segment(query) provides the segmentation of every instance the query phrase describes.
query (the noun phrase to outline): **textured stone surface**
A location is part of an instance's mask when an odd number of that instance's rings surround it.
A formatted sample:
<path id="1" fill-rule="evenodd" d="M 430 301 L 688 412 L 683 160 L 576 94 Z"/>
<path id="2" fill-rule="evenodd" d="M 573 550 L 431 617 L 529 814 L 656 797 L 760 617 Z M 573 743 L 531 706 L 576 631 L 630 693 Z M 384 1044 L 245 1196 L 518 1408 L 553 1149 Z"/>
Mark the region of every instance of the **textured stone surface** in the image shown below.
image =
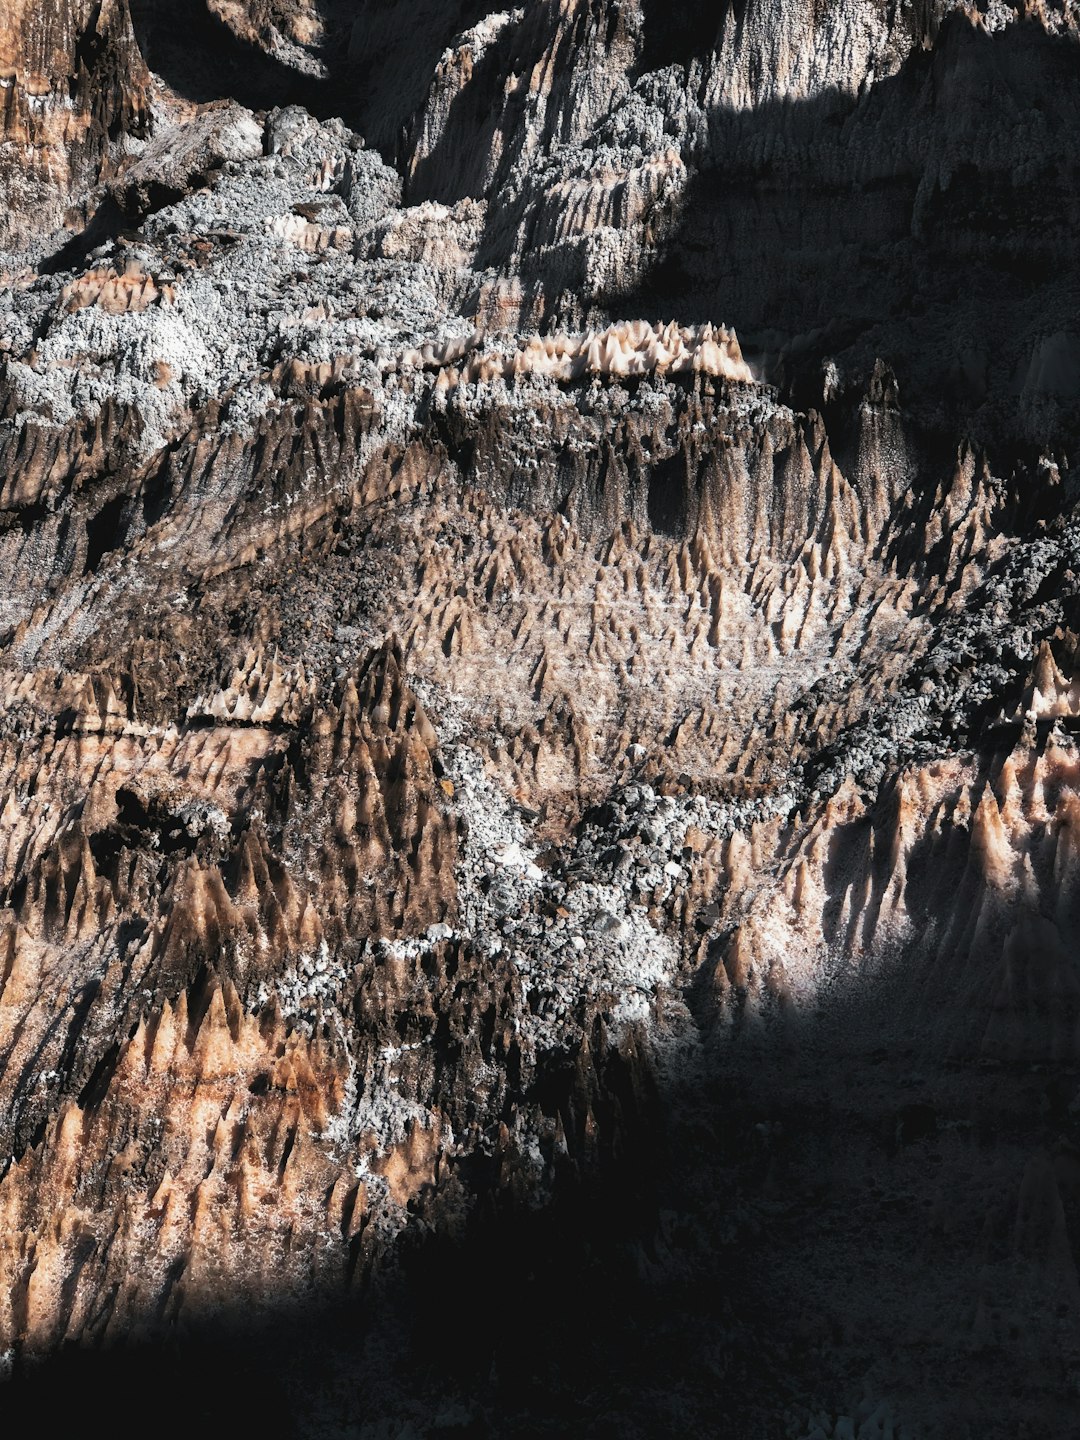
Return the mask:
<path id="1" fill-rule="evenodd" d="M 316 1436 L 715 1434 L 836 1440 L 1072 1433 L 1080 1353 L 1080 900 L 1080 531 L 1075 454 L 1080 386 L 1075 235 L 1080 62 L 1073 5 L 658 4 L 544 0 L 512 10 L 387 0 L 129 0 L 97 6 L 26 0 L 0 17 L 0 247 L 0 1356 L 44 1428 L 182 1397 L 163 1425 Z M 236 1384 L 213 1403 L 194 1377 L 226 1366 Z"/>

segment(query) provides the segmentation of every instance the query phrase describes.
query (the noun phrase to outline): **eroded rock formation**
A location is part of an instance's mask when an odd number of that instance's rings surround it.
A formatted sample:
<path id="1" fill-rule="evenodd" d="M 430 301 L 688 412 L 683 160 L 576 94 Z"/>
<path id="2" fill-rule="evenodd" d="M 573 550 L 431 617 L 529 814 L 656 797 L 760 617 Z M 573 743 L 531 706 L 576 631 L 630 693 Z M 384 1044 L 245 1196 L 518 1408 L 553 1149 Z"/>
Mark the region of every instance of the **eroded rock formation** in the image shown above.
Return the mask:
<path id="1" fill-rule="evenodd" d="M 45 1416 L 84 1357 L 125 1384 L 175 1390 L 203 1350 L 228 1356 L 283 1434 L 699 1434 L 792 1437 L 1070 1434 L 1080 1348 L 1080 888 L 1080 535 L 1074 455 L 1080 410 L 1075 223 L 1080 61 L 1073 5 L 751 1 L 737 6 L 565 0 L 495 13 L 483 5 L 25 0 L 0 17 L 0 246 L 0 1356 Z"/>

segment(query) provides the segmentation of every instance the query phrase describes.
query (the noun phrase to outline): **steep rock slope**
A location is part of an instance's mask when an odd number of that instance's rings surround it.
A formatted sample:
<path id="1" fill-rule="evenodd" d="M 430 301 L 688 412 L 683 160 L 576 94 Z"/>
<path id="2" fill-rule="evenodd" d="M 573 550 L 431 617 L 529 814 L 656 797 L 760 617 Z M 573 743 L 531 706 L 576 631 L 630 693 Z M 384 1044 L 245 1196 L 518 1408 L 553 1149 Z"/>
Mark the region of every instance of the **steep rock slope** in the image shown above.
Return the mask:
<path id="1" fill-rule="evenodd" d="M 142 3 L 93 8 L 26 3 L 4 22 L 6 231 L 0 310 L 0 770 L 5 778 L 0 837 L 0 1353 L 47 1416 L 85 1361 L 151 1395 L 223 1347 L 280 1426 L 302 1434 L 724 1433 L 779 1436 L 1068 1434 L 1080 1341 L 1077 906 L 1080 535 L 1072 458 L 1080 393 L 1073 238 L 1079 70 L 1072 7 L 744 4 L 719 8 L 568 0 L 495 13 L 480 5 Z"/>
<path id="2" fill-rule="evenodd" d="M 13 0 L 0 19 L 0 85 L 3 91 L 0 125 L 0 169 L 6 201 L 0 225 L 0 246 L 15 249 L 36 235 L 64 224 L 79 229 L 87 217 L 84 202 L 87 191 L 107 175 L 123 152 L 125 139 L 143 134 L 147 123 L 149 77 L 133 36 L 126 0 L 44 3 L 40 0 Z"/>

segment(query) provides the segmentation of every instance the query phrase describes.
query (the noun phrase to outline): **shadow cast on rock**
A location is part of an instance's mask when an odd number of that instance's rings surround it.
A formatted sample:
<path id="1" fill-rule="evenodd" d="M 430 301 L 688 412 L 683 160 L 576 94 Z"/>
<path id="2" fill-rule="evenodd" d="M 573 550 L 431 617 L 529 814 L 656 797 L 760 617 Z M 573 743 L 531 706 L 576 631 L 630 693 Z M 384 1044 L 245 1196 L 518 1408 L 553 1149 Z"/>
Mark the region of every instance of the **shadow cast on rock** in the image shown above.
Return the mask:
<path id="1" fill-rule="evenodd" d="M 933 51 L 915 50 L 895 73 L 855 96 L 829 91 L 796 102 L 774 102 L 743 112 L 718 107 L 710 116 L 709 155 L 691 175 L 670 237 L 634 293 L 610 298 L 621 314 L 734 324 L 748 354 L 799 406 L 820 406 L 848 371 L 865 376 L 879 355 L 895 369 L 904 406 L 917 405 L 927 422 L 955 432 L 957 424 L 987 438 L 1016 431 L 1016 415 L 1034 440 L 1065 432 L 1077 419 L 1080 397 L 1067 364 L 1054 365 L 1039 349 L 1078 309 L 1077 193 L 1071 178 L 1080 162 L 1080 46 L 1029 21 L 992 35 L 955 14 L 944 21 Z M 840 376 L 829 380 L 826 365 L 838 360 Z"/>

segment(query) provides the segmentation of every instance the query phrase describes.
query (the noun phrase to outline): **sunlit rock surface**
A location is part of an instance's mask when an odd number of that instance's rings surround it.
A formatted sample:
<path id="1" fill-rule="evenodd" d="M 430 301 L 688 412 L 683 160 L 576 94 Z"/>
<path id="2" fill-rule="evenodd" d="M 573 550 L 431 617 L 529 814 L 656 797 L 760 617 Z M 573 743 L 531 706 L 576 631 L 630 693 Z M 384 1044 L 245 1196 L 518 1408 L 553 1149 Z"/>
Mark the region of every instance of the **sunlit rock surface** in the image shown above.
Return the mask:
<path id="1" fill-rule="evenodd" d="M 1077 265 L 1080 55 L 1071 1 L 1036 5 L 548 0 L 503 11 L 432 0 L 17 0 L 0 18 L 0 1354 L 7 1396 L 36 1405 L 42 1431 L 116 1414 L 116 1394 L 167 1430 L 312 1436 L 699 1435 L 825 1440 L 1067 1436 L 1077 1428 L 1080 1215 L 1080 318 Z"/>

